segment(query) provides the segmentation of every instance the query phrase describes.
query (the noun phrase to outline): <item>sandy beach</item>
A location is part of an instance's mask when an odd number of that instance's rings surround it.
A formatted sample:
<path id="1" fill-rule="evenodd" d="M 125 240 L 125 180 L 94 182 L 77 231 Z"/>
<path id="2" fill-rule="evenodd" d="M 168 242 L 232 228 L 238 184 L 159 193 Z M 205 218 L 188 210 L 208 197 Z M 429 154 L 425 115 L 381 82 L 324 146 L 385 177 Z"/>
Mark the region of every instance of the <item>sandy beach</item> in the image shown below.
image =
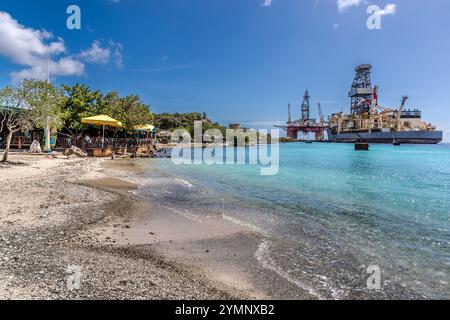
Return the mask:
<path id="1" fill-rule="evenodd" d="M 117 244 L 102 233 L 102 224 L 115 221 L 117 228 L 127 229 L 126 221 L 141 204 L 131 197 L 119 191 L 133 187 L 126 183 L 118 181 L 94 187 L 93 178 L 103 183 L 108 181 L 100 160 L 92 159 L 53 159 L 44 157 L 14 156 L 10 159 L 21 165 L 0 165 L 1 182 L 0 237 L 0 299 L 205 299 L 238 297 L 232 290 L 218 289 L 191 270 L 165 259 L 152 250 L 139 251 L 134 246 Z M 81 267 L 81 284 L 78 290 L 69 290 L 67 283 L 70 276 L 70 266 Z M 89 187 L 83 181 L 91 181 Z"/>
<path id="2" fill-rule="evenodd" d="M 1 186 L 0 229 L 0 299 L 224 299 L 315 298 L 294 285 L 280 279 L 277 274 L 258 264 L 256 254 L 261 243 L 258 235 L 218 216 L 201 222 L 170 210 L 160 204 L 152 203 L 133 194 L 138 185 L 123 178 L 130 174 L 137 173 L 140 160 L 129 160 L 67 159 L 42 156 L 12 155 L 11 160 L 14 164 L 0 165 Z M 70 284 L 74 275 L 79 276 L 78 285 L 74 289 Z"/>

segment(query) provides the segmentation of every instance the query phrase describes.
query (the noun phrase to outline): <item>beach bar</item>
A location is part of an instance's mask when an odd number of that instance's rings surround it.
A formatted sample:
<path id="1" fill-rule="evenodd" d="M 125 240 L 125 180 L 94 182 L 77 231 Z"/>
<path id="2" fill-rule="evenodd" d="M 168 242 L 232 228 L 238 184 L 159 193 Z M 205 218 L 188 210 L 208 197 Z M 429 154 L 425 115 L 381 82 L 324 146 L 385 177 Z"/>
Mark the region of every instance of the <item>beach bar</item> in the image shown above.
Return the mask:
<path id="1" fill-rule="evenodd" d="M 101 136 L 95 137 L 96 133 L 92 130 L 88 131 L 83 135 L 79 135 L 76 139 L 63 132 L 53 133 L 51 140 L 51 145 L 53 150 L 59 151 L 63 151 L 74 146 L 86 151 L 87 155 L 93 157 L 111 157 L 113 153 L 117 155 L 134 154 L 148 155 L 153 152 L 154 141 L 152 132 L 145 133 L 139 132 L 132 137 L 110 137 L 105 131 L 105 137 Z M 38 141 L 43 146 L 44 139 L 42 130 L 33 130 L 31 131 L 20 131 L 13 134 L 11 145 L 11 150 L 28 150 L 33 141 Z M 7 133 L 4 129 L 0 134 L 0 150 L 5 147 Z"/>

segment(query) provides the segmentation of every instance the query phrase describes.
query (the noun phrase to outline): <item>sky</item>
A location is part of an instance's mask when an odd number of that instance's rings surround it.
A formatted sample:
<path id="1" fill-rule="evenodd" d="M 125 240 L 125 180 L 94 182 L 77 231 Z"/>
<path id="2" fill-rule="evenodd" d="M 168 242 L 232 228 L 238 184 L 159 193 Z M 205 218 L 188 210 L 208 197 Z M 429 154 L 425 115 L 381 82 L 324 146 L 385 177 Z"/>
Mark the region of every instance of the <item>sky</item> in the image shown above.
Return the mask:
<path id="1" fill-rule="evenodd" d="M 446 132 L 446 140 L 450 142 L 450 1 L 442 0 L 172 0 L 0 0 L 0 86 L 17 83 L 24 78 L 45 78 L 49 67 L 52 81 L 56 85 L 82 83 L 105 92 L 116 90 L 122 95 L 137 94 L 156 112 L 206 112 L 210 118 L 223 124 L 240 123 L 247 127 L 264 128 L 287 121 L 287 103 L 293 104 L 293 117 L 300 118 L 300 106 L 304 90 L 308 89 L 312 98 L 313 116 L 317 116 L 317 102 L 321 101 L 325 114 L 350 110 L 348 94 L 354 75 L 354 67 L 362 63 L 373 64 L 372 82 L 379 85 L 380 105 L 398 108 L 402 95 L 409 95 L 408 107 L 422 109 L 424 121 L 431 122 Z M 77 5 L 81 11 L 81 30 L 69 30 L 65 21 L 69 18 L 67 7 Z M 381 29 L 369 30 L 367 8 L 376 4 L 380 9 Z"/>

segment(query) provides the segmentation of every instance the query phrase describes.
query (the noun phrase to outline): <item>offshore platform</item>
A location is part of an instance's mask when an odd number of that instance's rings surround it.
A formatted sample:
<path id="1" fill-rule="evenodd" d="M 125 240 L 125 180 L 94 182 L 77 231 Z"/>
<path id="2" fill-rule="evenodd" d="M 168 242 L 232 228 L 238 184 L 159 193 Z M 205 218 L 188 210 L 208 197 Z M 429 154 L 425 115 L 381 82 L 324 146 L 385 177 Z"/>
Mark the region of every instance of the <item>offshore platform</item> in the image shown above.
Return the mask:
<path id="1" fill-rule="evenodd" d="M 287 136 L 292 139 L 302 141 L 320 141 L 358 143 L 392 143 L 396 145 L 403 144 L 436 144 L 442 141 L 443 133 L 430 123 L 422 121 L 422 112 L 419 108 L 409 109 L 405 108 L 408 97 L 403 95 L 399 108 L 386 107 L 379 104 L 378 85 L 373 86 L 371 81 L 372 65 L 363 63 L 355 68 L 355 76 L 349 93 L 350 103 L 350 114 L 345 114 L 344 112 L 334 113 L 325 121 L 320 102 L 318 106 L 320 118 L 319 122 L 310 117 L 310 96 L 308 91 L 305 92 L 301 109 L 301 119 L 292 122 L 291 105 L 288 106 L 289 119 L 286 126 L 275 126 L 287 130 Z"/>
<path id="2" fill-rule="evenodd" d="M 397 145 L 402 144 L 436 144 L 442 141 L 443 135 L 442 131 L 438 131 L 436 127 L 429 123 L 422 121 L 422 113 L 418 108 L 410 109 L 405 108 L 409 96 L 403 96 L 399 108 L 386 107 L 379 104 L 378 85 L 372 86 L 371 78 L 372 66 L 369 64 L 362 64 L 355 68 L 355 76 L 349 93 L 350 103 L 350 114 L 339 113 L 333 114 L 329 117 L 328 140 L 335 142 L 389 143 Z"/>
<path id="3" fill-rule="evenodd" d="M 326 128 L 328 127 L 324 119 L 323 111 L 319 102 L 318 105 L 318 109 L 320 120 L 318 123 L 315 119 L 311 117 L 311 113 L 310 104 L 311 97 L 309 93 L 306 89 L 301 106 L 301 119 L 293 121 L 292 118 L 292 111 L 291 104 L 288 104 L 288 121 L 286 126 L 275 126 L 287 131 L 287 136 L 292 139 L 296 140 L 307 141 L 321 141 L 326 140 Z"/>

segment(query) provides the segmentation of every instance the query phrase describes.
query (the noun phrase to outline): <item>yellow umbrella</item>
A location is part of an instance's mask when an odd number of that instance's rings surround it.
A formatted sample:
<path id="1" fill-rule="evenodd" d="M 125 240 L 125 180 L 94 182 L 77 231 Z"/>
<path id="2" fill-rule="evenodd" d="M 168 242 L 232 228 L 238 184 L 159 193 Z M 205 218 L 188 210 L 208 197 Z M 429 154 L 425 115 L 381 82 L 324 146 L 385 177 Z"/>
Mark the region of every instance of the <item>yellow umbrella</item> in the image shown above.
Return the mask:
<path id="1" fill-rule="evenodd" d="M 86 118 L 84 118 L 80 121 L 85 124 L 90 124 L 103 126 L 118 127 L 122 127 L 122 123 L 121 122 L 106 115 L 97 115 L 99 116 L 95 116 Z"/>
<path id="2" fill-rule="evenodd" d="M 90 117 L 86 118 L 84 118 L 80 121 L 84 124 L 90 124 L 94 125 L 103 126 L 102 149 L 103 149 L 104 145 L 104 143 L 105 126 L 114 127 L 122 127 L 122 123 L 121 122 L 110 117 L 106 115 L 99 115 L 97 116 Z"/>
<path id="3" fill-rule="evenodd" d="M 136 131 L 148 131 L 150 132 L 154 130 L 156 128 L 152 125 L 148 124 L 148 125 L 141 126 L 137 126 L 133 129 Z"/>

